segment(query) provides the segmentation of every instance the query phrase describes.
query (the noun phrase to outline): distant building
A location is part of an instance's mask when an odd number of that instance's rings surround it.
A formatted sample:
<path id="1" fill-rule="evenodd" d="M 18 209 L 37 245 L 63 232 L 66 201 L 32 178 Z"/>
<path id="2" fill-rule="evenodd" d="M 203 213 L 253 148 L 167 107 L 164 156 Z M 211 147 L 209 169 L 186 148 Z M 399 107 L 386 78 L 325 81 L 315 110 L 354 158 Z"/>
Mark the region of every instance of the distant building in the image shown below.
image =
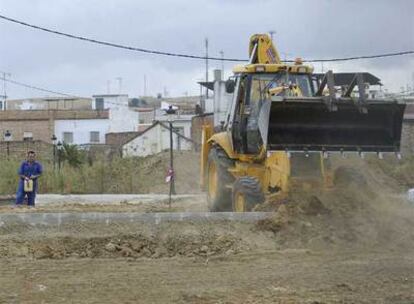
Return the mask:
<path id="1" fill-rule="evenodd" d="M 120 95 L 111 94 L 109 95 L 94 95 L 91 101 L 91 108 L 95 113 L 107 112 L 108 116 L 101 119 L 83 119 L 61 120 L 56 120 L 55 125 L 55 133 L 59 141 L 71 144 L 83 145 L 98 144 L 106 144 L 106 134 L 111 133 L 134 132 L 138 131 L 139 117 L 139 113 L 130 109 L 128 105 L 128 95 L 124 94 Z"/>
<path id="2" fill-rule="evenodd" d="M 109 121 L 109 112 L 105 111 L 99 112 L 91 110 L 76 111 L 70 110 L 63 111 L 51 110 L 26 110 L 28 111 L 17 110 L 11 111 L 8 110 L 0 112 L 0 134 L 4 134 L 7 130 L 13 134 L 13 141 L 32 140 L 39 140 L 44 142 L 51 143 L 51 138 L 54 133 L 61 142 L 64 138 L 64 131 L 72 132 L 73 141 L 74 140 L 79 137 L 73 132 L 79 128 L 77 127 L 83 125 L 86 120 L 93 124 L 98 121 Z M 72 124 L 66 128 L 59 128 L 63 124 Z M 93 127 L 90 131 L 94 131 Z"/>
<path id="3" fill-rule="evenodd" d="M 129 108 L 129 100 L 128 95 L 124 94 L 115 95 L 113 94 L 108 94 L 106 95 L 93 95 L 92 108 L 93 109 L 98 111 L 109 110 L 109 119 L 110 121 L 108 133 L 125 132 L 137 131 L 139 123 L 139 113 Z"/>
<path id="4" fill-rule="evenodd" d="M 174 130 L 178 132 L 180 134 L 188 138 L 191 138 L 191 132 L 192 118 L 196 115 L 184 115 L 180 114 L 174 115 L 171 118 L 170 115 L 165 115 L 165 111 L 163 115 L 157 115 L 155 120 L 161 122 L 167 125 L 169 124 L 169 120 L 172 119 L 173 121 L 173 126 Z"/>
<path id="5" fill-rule="evenodd" d="M 97 117 L 92 119 L 67 119 L 55 120 L 55 134 L 59 142 L 60 141 L 69 144 L 83 145 L 94 144 L 105 144 L 105 136 L 109 131 L 110 121 L 107 115 L 106 119 Z"/>
<path id="6" fill-rule="evenodd" d="M 142 98 L 130 98 L 129 101 L 129 105 L 132 107 L 138 107 L 143 108 L 148 107 L 148 104 L 146 100 Z"/>
<path id="7" fill-rule="evenodd" d="M 146 107 L 144 108 L 138 108 L 134 109 L 135 111 L 139 113 L 139 119 L 138 132 L 141 132 L 148 128 L 148 127 L 152 126 L 153 122 L 155 119 L 155 114 L 156 112 L 154 108 Z"/>
<path id="8" fill-rule="evenodd" d="M 0 112 L 0 132 L 4 132 L 8 129 L 13 135 L 13 140 L 39 140 L 50 143 L 52 135 L 56 136 L 58 141 L 78 145 L 101 144 L 105 144 L 105 136 L 107 133 L 130 132 L 137 132 L 139 127 L 139 113 L 130 109 L 128 105 L 128 95 L 96 95 L 91 98 L 33 98 L 17 100 L 8 100 L 6 110 Z"/>
<path id="9" fill-rule="evenodd" d="M 90 98 L 52 97 L 54 98 L 29 98 L 23 99 L 7 100 L 7 110 L 91 110 L 92 108 L 91 103 L 92 99 Z"/>
<path id="10" fill-rule="evenodd" d="M 222 80 L 221 70 L 214 70 L 214 81 L 210 82 L 199 82 L 199 84 L 213 91 L 214 93 L 213 97 L 204 100 L 204 113 L 214 113 L 214 126 L 219 126 L 226 121 L 226 117 L 233 98 L 233 93 L 228 93 L 226 89 L 226 81 Z"/>
<path id="11" fill-rule="evenodd" d="M 168 123 L 157 121 L 153 123 L 153 125 L 143 132 L 138 134 L 122 146 L 122 153 L 123 157 L 142 157 L 159 153 L 170 148 L 170 129 Z M 192 141 L 189 137 L 183 135 L 181 127 L 176 127 L 176 122 L 173 123 L 173 149 L 178 151 L 185 150 L 191 150 L 193 146 Z"/>

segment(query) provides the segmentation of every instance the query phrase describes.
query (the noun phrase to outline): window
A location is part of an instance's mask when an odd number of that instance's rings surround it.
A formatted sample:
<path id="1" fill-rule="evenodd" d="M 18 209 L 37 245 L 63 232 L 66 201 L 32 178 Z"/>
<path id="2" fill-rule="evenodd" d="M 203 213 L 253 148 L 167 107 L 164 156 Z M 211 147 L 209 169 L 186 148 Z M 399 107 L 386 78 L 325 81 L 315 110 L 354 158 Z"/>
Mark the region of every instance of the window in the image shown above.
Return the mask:
<path id="1" fill-rule="evenodd" d="M 3 110 L 3 101 L 0 101 L 0 110 Z"/>
<path id="2" fill-rule="evenodd" d="M 185 136 L 184 135 L 184 127 L 173 127 L 173 130 L 181 135 Z"/>
<path id="3" fill-rule="evenodd" d="M 23 140 L 26 141 L 33 140 L 33 133 L 28 131 L 24 131 L 23 136 Z"/>
<path id="4" fill-rule="evenodd" d="M 181 151 L 182 147 L 182 141 L 183 139 L 179 136 L 177 134 L 176 141 L 176 149 L 179 151 Z M 179 134 L 182 135 L 184 135 L 184 127 L 174 127 L 173 130 Z"/>
<path id="5" fill-rule="evenodd" d="M 100 141 L 99 135 L 100 135 L 98 131 L 91 131 L 90 134 L 90 143 L 99 143 Z"/>
<path id="6" fill-rule="evenodd" d="M 73 142 L 73 132 L 63 132 L 63 142 L 67 144 L 72 144 Z"/>
<path id="7" fill-rule="evenodd" d="M 104 110 L 104 99 L 102 98 L 96 98 L 95 101 L 95 106 L 96 110 Z"/>

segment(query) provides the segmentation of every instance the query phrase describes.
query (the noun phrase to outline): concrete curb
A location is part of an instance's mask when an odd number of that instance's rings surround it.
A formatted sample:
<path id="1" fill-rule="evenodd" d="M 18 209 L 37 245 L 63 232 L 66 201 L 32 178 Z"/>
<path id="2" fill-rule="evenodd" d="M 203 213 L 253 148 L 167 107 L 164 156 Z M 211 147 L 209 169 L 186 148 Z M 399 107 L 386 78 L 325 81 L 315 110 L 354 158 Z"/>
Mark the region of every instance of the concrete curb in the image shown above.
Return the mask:
<path id="1" fill-rule="evenodd" d="M 118 222 L 126 223 L 129 222 L 140 222 L 159 225 L 162 222 L 170 222 L 191 221 L 195 222 L 208 221 L 230 221 L 253 222 L 270 217 L 274 213 L 270 212 L 254 212 L 244 213 L 222 212 L 213 213 L 207 212 L 193 212 L 171 213 L 113 213 L 91 212 L 85 213 L 14 213 L 0 214 L 0 227 L 11 225 L 21 224 L 35 226 L 59 226 L 63 224 L 80 222 L 97 223 L 104 223 L 107 225 Z"/>
<path id="2" fill-rule="evenodd" d="M 76 195 L 72 194 L 68 195 L 54 194 L 40 194 L 36 196 L 36 205 L 40 206 L 44 205 L 53 204 L 74 203 L 81 204 L 93 204 L 97 203 L 102 204 L 115 204 L 123 202 L 144 203 L 148 203 L 163 202 L 169 199 L 167 194 L 88 194 Z M 182 194 L 178 195 L 173 195 L 171 200 L 196 199 L 205 199 L 205 194 L 190 194 L 188 195 Z"/>

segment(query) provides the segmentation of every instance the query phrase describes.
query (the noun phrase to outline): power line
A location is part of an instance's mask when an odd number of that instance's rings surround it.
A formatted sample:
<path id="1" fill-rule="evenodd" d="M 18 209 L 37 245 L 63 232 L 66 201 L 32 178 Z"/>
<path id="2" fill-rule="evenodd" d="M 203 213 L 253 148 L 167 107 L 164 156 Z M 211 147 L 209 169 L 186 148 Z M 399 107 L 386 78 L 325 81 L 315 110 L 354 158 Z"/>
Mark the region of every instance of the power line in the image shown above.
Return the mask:
<path id="1" fill-rule="evenodd" d="M 0 80 L 1 80 L 20 86 L 34 90 L 50 93 L 54 94 L 59 95 L 73 99 L 80 99 L 84 98 L 74 95 L 64 93 L 39 87 L 28 84 L 1 77 L 0 76 Z M 115 105 L 122 107 L 126 107 L 129 108 L 129 105 L 124 105 L 119 103 L 113 102 L 105 101 L 105 103 Z"/>
<path id="2" fill-rule="evenodd" d="M 1 19 L 35 29 L 69 38 L 80 40 L 101 45 L 107 46 L 139 52 L 166 56 L 179 57 L 192 59 L 196 59 L 222 61 L 245 62 L 249 59 L 227 58 L 211 57 L 177 53 L 154 50 L 123 45 L 116 43 L 99 40 L 76 35 L 62 32 L 31 24 L 12 18 L 0 14 L 0 19 Z M 414 54 L 414 50 L 395 52 L 373 55 L 358 56 L 326 59 L 313 59 L 303 60 L 303 62 L 328 62 L 347 61 L 363 59 L 371 59 Z M 292 62 L 295 60 L 285 60 L 285 62 Z"/>
<path id="3" fill-rule="evenodd" d="M 76 98 L 82 98 L 77 96 L 76 96 L 51 90 L 38 87 L 20 82 L 2 77 L 0 79 L 6 82 L 7 82 L 20 86 L 27 88 L 44 92 L 49 93 L 50 93 L 67 97 Z"/>
<path id="4" fill-rule="evenodd" d="M 179 57 L 195 59 L 201 59 L 205 60 L 207 56 L 201 56 L 186 54 L 182 54 L 153 50 L 128 46 L 110 42 L 98 40 L 81 36 L 66 33 L 46 28 L 31 24 L 11 18 L 1 15 L 0 14 L 0 19 L 2 19 L 15 23 L 28 27 L 66 37 L 80 40 L 92 43 L 113 47 L 123 49 L 139 52 L 160 55 Z M 247 61 L 244 59 L 225 59 L 228 61 Z M 221 58 L 215 57 L 208 57 L 208 59 L 213 60 L 222 60 Z"/>
<path id="5" fill-rule="evenodd" d="M 306 60 L 302 60 L 305 62 L 328 62 L 347 61 L 363 59 L 371 59 L 389 57 L 400 56 L 405 55 L 414 54 L 414 50 L 409 50 L 411 51 L 405 51 L 389 53 L 382 54 L 376 55 L 367 55 L 350 57 L 338 58 L 324 59 Z"/>

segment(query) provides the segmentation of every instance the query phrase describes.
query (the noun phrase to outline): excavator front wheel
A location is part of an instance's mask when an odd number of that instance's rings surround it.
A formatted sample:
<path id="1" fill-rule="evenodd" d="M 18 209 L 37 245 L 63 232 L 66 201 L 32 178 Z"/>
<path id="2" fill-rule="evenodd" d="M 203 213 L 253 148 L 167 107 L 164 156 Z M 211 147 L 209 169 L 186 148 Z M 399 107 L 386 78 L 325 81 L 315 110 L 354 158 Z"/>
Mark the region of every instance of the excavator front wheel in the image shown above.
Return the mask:
<path id="1" fill-rule="evenodd" d="M 232 165 L 232 161 L 229 159 L 224 151 L 218 147 L 212 147 L 209 154 L 208 158 L 207 167 L 207 195 L 208 207 L 209 211 L 217 212 L 218 211 L 227 211 L 231 210 L 231 189 L 226 186 L 230 185 L 233 181 L 233 176 L 229 173 L 227 169 Z"/>
<path id="2" fill-rule="evenodd" d="M 260 182 L 256 178 L 248 176 L 244 176 L 237 179 L 233 185 L 232 198 L 232 204 L 234 212 L 246 212 L 251 211 L 257 204 L 261 204 L 265 201 L 265 197 L 261 187 Z"/>
<path id="3" fill-rule="evenodd" d="M 207 186 L 208 192 L 209 200 L 214 201 L 216 200 L 218 187 L 217 165 L 214 161 L 210 161 L 208 165 L 208 188 Z"/>
<path id="4" fill-rule="evenodd" d="M 241 193 L 242 192 L 237 192 L 235 195 L 234 199 L 233 210 L 235 212 L 246 212 L 247 210 L 245 194 Z"/>

